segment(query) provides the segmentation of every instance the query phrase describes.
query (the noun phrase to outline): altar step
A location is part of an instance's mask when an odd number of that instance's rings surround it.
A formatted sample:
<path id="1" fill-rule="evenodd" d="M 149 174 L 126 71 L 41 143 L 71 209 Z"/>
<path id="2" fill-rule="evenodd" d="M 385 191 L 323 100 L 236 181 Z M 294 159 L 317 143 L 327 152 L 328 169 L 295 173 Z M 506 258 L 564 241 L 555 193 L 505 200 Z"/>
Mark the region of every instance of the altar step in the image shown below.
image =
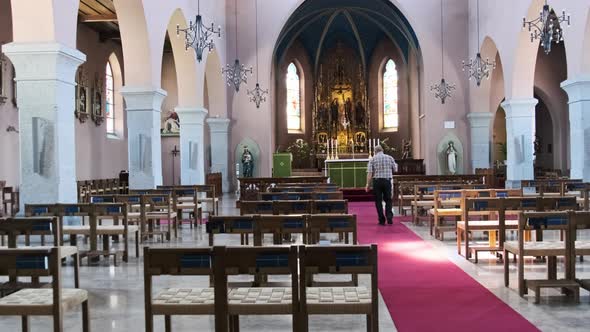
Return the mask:
<path id="1" fill-rule="evenodd" d="M 319 177 L 324 176 L 324 173 L 315 169 L 293 169 L 292 172 L 292 176 L 303 177 Z"/>
<path id="2" fill-rule="evenodd" d="M 342 188 L 341 190 L 343 193 L 343 198 L 349 201 L 350 202 L 363 202 L 374 201 L 374 196 L 372 192 L 373 191 L 371 191 L 367 193 L 364 188 Z"/>

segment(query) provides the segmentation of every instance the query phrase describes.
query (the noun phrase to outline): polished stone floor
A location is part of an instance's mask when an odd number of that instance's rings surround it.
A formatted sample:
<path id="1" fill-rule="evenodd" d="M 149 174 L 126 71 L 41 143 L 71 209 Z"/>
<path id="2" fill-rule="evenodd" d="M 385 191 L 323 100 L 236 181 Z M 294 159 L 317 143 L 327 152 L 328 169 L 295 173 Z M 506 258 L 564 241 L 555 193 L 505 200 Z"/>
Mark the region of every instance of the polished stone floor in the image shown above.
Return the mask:
<path id="1" fill-rule="evenodd" d="M 503 284 L 503 266 L 491 255 L 481 254 L 479 264 L 472 263 L 457 254 L 455 240 L 450 236 L 443 242 L 434 239 L 429 235 L 426 227 L 407 224 L 410 229 L 440 251 L 440 259 L 449 259 L 543 331 L 578 331 L 587 330 L 590 325 L 590 297 L 588 292 L 582 291 L 581 304 L 575 304 L 555 290 L 544 290 L 541 304 L 535 305 L 531 294 L 523 299 L 518 296 L 516 289 L 516 265 L 511 263 L 511 288 L 505 288 Z M 95 266 L 87 266 L 85 260 L 81 268 L 81 287 L 88 290 L 90 294 L 91 322 L 93 331 L 144 331 L 144 306 L 142 260 L 132 256 L 129 263 L 115 267 L 103 262 Z M 361 316 L 312 316 L 310 320 L 310 331 L 365 331 L 365 319 Z M 291 318 L 287 316 L 243 316 L 241 320 L 241 330 L 246 331 L 291 331 Z M 203 316 L 178 317 L 173 317 L 173 331 L 213 331 L 213 317 Z M 165 244 L 153 243 L 148 245 L 173 247 L 192 246 L 207 246 L 207 238 L 203 228 L 191 230 L 186 224 L 181 233 L 181 238 Z M 191 287 L 207 286 L 208 282 L 206 278 L 175 277 L 155 279 L 154 289 L 183 285 Z M 380 331 L 395 331 L 395 326 L 382 299 L 380 297 Z M 66 314 L 64 320 L 66 331 L 81 331 L 81 312 L 77 310 Z M 16 317 L 1 317 L 0 322 L 0 331 L 20 331 L 20 319 Z M 545 265 L 527 260 L 525 274 L 529 276 L 541 278 L 545 276 Z M 32 324 L 31 331 L 51 331 L 51 319 L 46 317 L 36 317 L 31 320 Z M 221 214 L 228 215 L 237 213 L 234 200 L 229 196 L 224 198 L 221 205 Z M 590 278 L 590 264 L 588 260 L 577 264 L 577 276 Z M 66 265 L 63 269 L 64 287 L 73 287 L 73 268 Z M 216 244 L 239 244 L 239 238 L 221 235 L 216 238 Z M 157 331 L 164 330 L 163 317 L 155 317 L 155 327 Z M 361 283 L 368 284 L 368 279 L 361 278 Z M 429 302 L 436 299 L 423 299 Z M 590 238 L 585 233 L 582 237 Z"/>
<path id="2" fill-rule="evenodd" d="M 128 264 L 123 263 L 116 267 L 103 262 L 89 267 L 84 259 L 80 271 L 81 288 L 88 290 L 92 330 L 101 332 L 114 331 L 144 331 L 144 305 L 143 259 L 131 256 Z M 358 315 L 319 315 L 310 317 L 310 331 L 332 331 L 336 332 L 347 331 L 365 331 L 365 317 Z M 290 331 L 292 327 L 291 316 L 241 316 L 240 321 L 242 331 L 268 332 L 283 331 Z M 192 230 L 186 224 L 182 230 L 180 239 L 171 241 L 171 243 L 152 243 L 147 245 L 161 247 L 175 247 L 208 246 L 208 238 L 203 227 Z M 173 331 L 214 331 L 214 323 L 213 316 L 176 316 L 172 318 Z M 188 287 L 208 287 L 208 278 L 196 277 L 163 277 L 154 279 L 154 290 L 166 287 L 178 287 L 184 285 Z M 386 306 L 380 296 L 379 322 L 381 331 L 396 331 Z M 67 313 L 64 317 L 65 331 L 81 331 L 81 310 Z M 20 331 L 20 317 L 0 317 L 0 332 L 9 331 Z M 33 317 L 31 321 L 31 331 L 52 331 L 51 321 L 49 317 Z M 220 205 L 220 214 L 233 215 L 239 212 L 235 207 L 235 200 L 225 196 Z M 62 268 L 64 287 L 73 287 L 73 269 L 70 265 Z M 216 244 L 239 245 L 239 236 L 217 235 Z M 162 316 L 155 316 L 155 331 L 164 331 L 164 321 Z M 370 279 L 360 277 L 360 283 L 369 286 Z M 268 242 L 272 243 L 272 239 L 268 238 Z"/>

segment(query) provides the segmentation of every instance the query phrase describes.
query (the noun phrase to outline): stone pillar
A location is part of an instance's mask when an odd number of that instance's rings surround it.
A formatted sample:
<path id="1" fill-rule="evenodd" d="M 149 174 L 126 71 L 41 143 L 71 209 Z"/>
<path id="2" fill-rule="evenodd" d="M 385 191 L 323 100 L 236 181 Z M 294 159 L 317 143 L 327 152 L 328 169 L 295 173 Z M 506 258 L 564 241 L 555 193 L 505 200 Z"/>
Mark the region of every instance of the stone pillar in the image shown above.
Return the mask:
<path id="1" fill-rule="evenodd" d="M 121 93 L 124 99 L 126 104 L 128 135 L 129 184 L 131 189 L 153 189 L 162 184 L 162 166 L 160 129 L 161 125 L 161 106 L 166 94 L 164 90 L 157 88 L 151 88 L 126 86 L 121 89 Z"/>
<path id="2" fill-rule="evenodd" d="M 74 109 L 75 105 L 75 74 L 78 66 L 86 60 L 86 56 L 78 51 L 57 43 L 12 43 L 3 46 L 3 51 L 15 65 L 18 94 L 20 155 L 20 210 L 24 212 L 24 204 L 45 203 L 77 203 Z"/>
<path id="3" fill-rule="evenodd" d="M 490 137 L 490 132 L 491 120 L 493 117 L 493 113 L 483 112 L 476 112 L 467 114 L 470 125 L 471 155 L 471 163 L 473 172 L 478 168 L 490 168 L 490 148 L 491 144 Z"/>
<path id="4" fill-rule="evenodd" d="M 229 161 L 228 157 L 229 145 L 229 128 L 230 120 L 226 118 L 208 118 L 207 122 L 210 128 L 211 156 L 212 172 L 222 172 L 222 185 L 225 192 L 230 192 L 229 169 Z"/>
<path id="5" fill-rule="evenodd" d="M 201 108 L 176 108 L 175 110 L 179 116 L 180 120 L 180 147 L 181 185 L 205 184 L 204 124 L 204 120 L 208 113 L 207 109 Z"/>
<path id="6" fill-rule="evenodd" d="M 567 92 L 569 99 L 569 114 L 570 136 L 570 156 L 571 160 L 570 167 L 571 167 L 570 176 L 573 179 L 583 179 L 585 183 L 590 181 L 590 76 L 564 81 L 560 86 Z"/>
<path id="7" fill-rule="evenodd" d="M 534 150 L 533 146 L 535 131 L 535 107 L 538 102 L 535 98 L 529 99 L 513 99 L 505 101 L 500 105 L 504 108 L 506 115 L 507 145 L 507 171 L 506 188 L 521 188 L 521 180 L 530 180 L 534 179 Z"/>

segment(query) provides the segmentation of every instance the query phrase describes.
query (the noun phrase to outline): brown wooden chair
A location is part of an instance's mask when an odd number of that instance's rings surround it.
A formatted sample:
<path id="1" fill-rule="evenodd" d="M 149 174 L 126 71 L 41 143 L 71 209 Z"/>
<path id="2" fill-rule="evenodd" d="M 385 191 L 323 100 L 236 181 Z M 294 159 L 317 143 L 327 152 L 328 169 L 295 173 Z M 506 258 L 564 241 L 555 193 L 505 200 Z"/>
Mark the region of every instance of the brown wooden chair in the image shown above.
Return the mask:
<path id="1" fill-rule="evenodd" d="M 299 246 L 300 295 L 300 303 L 301 331 L 308 331 L 308 315 L 361 314 L 367 316 L 367 331 L 375 332 L 379 330 L 378 307 L 378 286 L 377 245 L 369 246 Z M 369 274 L 371 278 L 371 285 L 369 289 L 365 287 L 314 287 L 309 285 L 313 280 L 313 275 L 318 273 L 337 274 Z"/>
<path id="2" fill-rule="evenodd" d="M 344 243 L 349 244 L 349 234 L 352 234 L 352 244 L 357 244 L 357 219 L 356 215 L 336 214 L 315 214 L 307 216 L 307 225 L 308 235 L 306 244 L 318 244 L 320 240 L 320 235 L 323 234 L 336 233 L 340 235 L 343 234 Z"/>
<path id="3" fill-rule="evenodd" d="M 175 237 L 178 237 L 178 222 L 177 213 L 174 208 L 171 194 L 144 194 L 142 197 L 145 211 L 141 229 L 142 240 L 155 235 L 162 235 L 162 242 L 165 237 L 168 242 L 171 238 L 172 229 L 174 229 L 174 233 Z M 165 226 L 160 225 L 162 221 L 165 221 Z M 156 230 L 155 226 L 159 225 L 160 229 Z"/>
<path id="4" fill-rule="evenodd" d="M 298 254 L 296 245 L 290 247 L 226 247 L 223 256 L 219 257 L 215 251 L 216 261 L 220 261 L 225 273 L 216 275 L 215 281 L 216 285 L 227 285 L 227 276 L 242 275 L 255 275 L 254 287 L 238 287 L 229 289 L 226 306 L 230 325 L 230 331 L 239 332 L 239 315 L 291 315 L 293 319 L 293 331 L 301 331 L 301 321 L 299 313 L 299 299 L 298 266 L 297 262 Z M 289 275 L 291 279 L 291 285 L 286 287 L 258 287 L 260 278 L 256 278 L 256 276 Z"/>
<path id="5" fill-rule="evenodd" d="M 540 303 L 540 288 L 557 288 L 568 289 L 574 296 L 575 302 L 579 302 L 579 287 L 572 274 L 572 267 L 574 263 L 573 241 L 574 223 L 572 216 L 573 212 L 549 211 L 551 212 L 525 212 L 519 215 L 518 242 L 508 241 L 504 243 L 504 276 L 505 286 L 509 288 L 509 263 L 508 254 L 511 253 L 518 257 L 518 287 L 519 295 L 523 297 L 529 288 L 535 292 L 535 303 Z M 524 272 L 524 256 L 547 257 L 547 279 L 541 280 L 535 280 L 525 279 Z M 552 230 L 558 230 L 563 232 L 565 237 L 564 241 L 525 241 L 524 232 L 528 230 L 537 230 L 541 231 Z M 564 257 L 565 265 L 565 278 L 557 280 L 556 261 L 557 256 Z"/>
<path id="6" fill-rule="evenodd" d="M 90 331 L 90 325 L 88 299 L 88 291 L 81 289 L 62 289 L 61 284 L 61 255 L 59 246 L 49 249 L 0 249 L 0 275 L 13 276 L 29 276 L 33 277 L 50 276 L 52 280 L 52 288 L 31 288 L 23 289 L 0 299 L 0 316 L 21 316 L 22 326 L 22 331 L 29 331 L 30 327 L 29 316 L 53 316 L 53 331 L 60 332 L 64 330 L 63 318 L 64 312 L 69 311 L 81 305 L 82 309 L 83 327 L 84 332 Z"/>
<path id="7" fill-rule="evenodd" d="M 223 276 L 223 270 L 213 265 L 221 263 L 221 259 L 213 259 L 213 248 L 154 248 L 144 247 L 144 282 L 145 304 L 145 314 L 146 332 L 154 331 L 153 316 L 158 315 L 165 315 L 165 331 L 172 331 L 171 317 L 177 315 L 215 315 L 216 331 L 227 331 L 227 286 L 221 282 L 222 277 L 213 278 L 215 271 L 219 271 Z M 189 284 L 185 287 L 178 285 L 172 288 L 165 288 L 158 290 L 154 296 L 153 291 L 153 278 L 166 276 L 207 276 L 210 280 L 215 280 L 215 287 L 205 287 L 197 288 Z M 224 247 L 219 247 L 214 249 L 220 252 L 220 257 Z"/>
<path id="8" fill-rule="evenodd" d="M 273 234 L 273 245 L 281 245 L 285 239 L 290 239 L 292 234 L 302 234 L 303 238 L 303 243 L 307 243 L 307 239 L 306 239 L 308 231 L 306 225 L 306 215 L 275 215 L 271 216 L 267 215 L 260 215 L 255 216 L 254 225 L 255 229 L 254 234 L 254 245 L 258 246 L 262 246 L 265 233 L 266 234 Z"/>
<path id="9" fill-rule="evenodd" d="M 214 236 L 218 234 L 239 234 L 241 245 L 249 245 L 249 235 L 255 236 L 254 216 L 211 216 L 206 224 L 206 229 L 209 239 L 209 246 L 214 246 Z"/>

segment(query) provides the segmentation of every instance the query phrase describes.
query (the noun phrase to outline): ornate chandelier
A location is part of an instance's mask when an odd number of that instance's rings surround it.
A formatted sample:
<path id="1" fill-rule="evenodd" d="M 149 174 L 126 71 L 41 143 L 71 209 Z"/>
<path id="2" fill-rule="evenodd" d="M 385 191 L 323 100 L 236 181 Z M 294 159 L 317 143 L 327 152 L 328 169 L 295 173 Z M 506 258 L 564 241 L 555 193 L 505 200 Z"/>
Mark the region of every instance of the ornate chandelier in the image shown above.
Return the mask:
<path id="1" fill-rule="evenodd" d="M 189 28 L 182 29 L 177 24 L 177 36 L 179 36 L 181 31 L 185 33 L 185 48 L 187 51 L 190 46 L 196 51 L 197 60 L 201 63 L 203 54 L 205 50 L 212 51 L 214 47 L 214 43 L 211 37 L 215 35 L 221 38 L 221 27 L 219 26 L 215 29 L 213 22 L 210 27 L 205 26 L 202 20 L 202 16 L 200 14 L 200 0 L 198 2 L 198 12 L 195 19 L 195 22 L 189 21 Z"/>
<path id="2" fill-rule="evenodd" d="M 256 25 L 256 79 L 257 81 L 255 89 L 251 90 L 247 90 L 247 93 L 250 97 L 250 101 L 255 103 L 257 108 L 260 108 L 260 104 L 266 101 L 266 96 L 268 93 L 268 89 L 264 90 L 260 87 L 259 80 L 259 72 L 258 49 L 258 14 L 257 7 L 258 0 L 255 0 Z"/>
<path id="3" fill-rule="evenodd" d="M 442 104 L 445 104 L 446 99 L 451 97 L 451 91 L 455 89 L 455 84 L 450 84 L 445 81 L 444 74 L 444 39 L 443 16 L 443 0 L 440 1 L 441 5 L 441 63 L 442 75 L 441 82 L 437 84 L 432 85 L 431 89 L 435 94 L 435 98 L 440 99 Z"/>
<path id="4" fill-rule="evenodd" d="M 556 43 L 563 42 L 563 30 L 560 24 L 566 21 L 568 28 L 571 24 L 570 14 L 566 15 L 565 9 L 561 16 L 557 16 L 553 10 L 549 6 L 545 0 L 545 4 L 538 18 L 530 21 L 526 21 L 526 17 L 523 17 L 523 29 L 527 28 L 531 35 L 531 43 L 538 39 L 546 54 L 551 53 L 551 45 L 554 40 Z"/>
<path id="5" fill-rule="evenodd" d="M 467 64 L 463 60 L 463 71 L 468 70 L 468 74 L 469 80 L 474 79 L 479 87 L 481 82 L 484 78 L 489 79 L 491 73 L 496 67 L 496 62 L 491 62 L 488 58 L 484 61 L 481 56 L 480 49 L 480 35 L 479 30 L 480 26 L 479 17 L 479 0 L 477 2 L 477 29 L 478 51 L 476 55 L 475 59 L 470 59 Z"/>
<path id="6" fill-rule="evenodd" d="M 227 64 L 225 68 L 222 69 L 222 73 L 226 76 L 228 86 L 234 86 L 236 92 L 239 92 L 240 86 L 242 83 L 247 84 L 247 80 L 248 74 L 252 75 L 253 71 L 252 67 L 248 68 L 241 64 L 238 57 L 238 17 L 237 13 L 238 9 L 237 0 L 235 2 L 235 37 L 236 59 L 233 65 Z"/>

